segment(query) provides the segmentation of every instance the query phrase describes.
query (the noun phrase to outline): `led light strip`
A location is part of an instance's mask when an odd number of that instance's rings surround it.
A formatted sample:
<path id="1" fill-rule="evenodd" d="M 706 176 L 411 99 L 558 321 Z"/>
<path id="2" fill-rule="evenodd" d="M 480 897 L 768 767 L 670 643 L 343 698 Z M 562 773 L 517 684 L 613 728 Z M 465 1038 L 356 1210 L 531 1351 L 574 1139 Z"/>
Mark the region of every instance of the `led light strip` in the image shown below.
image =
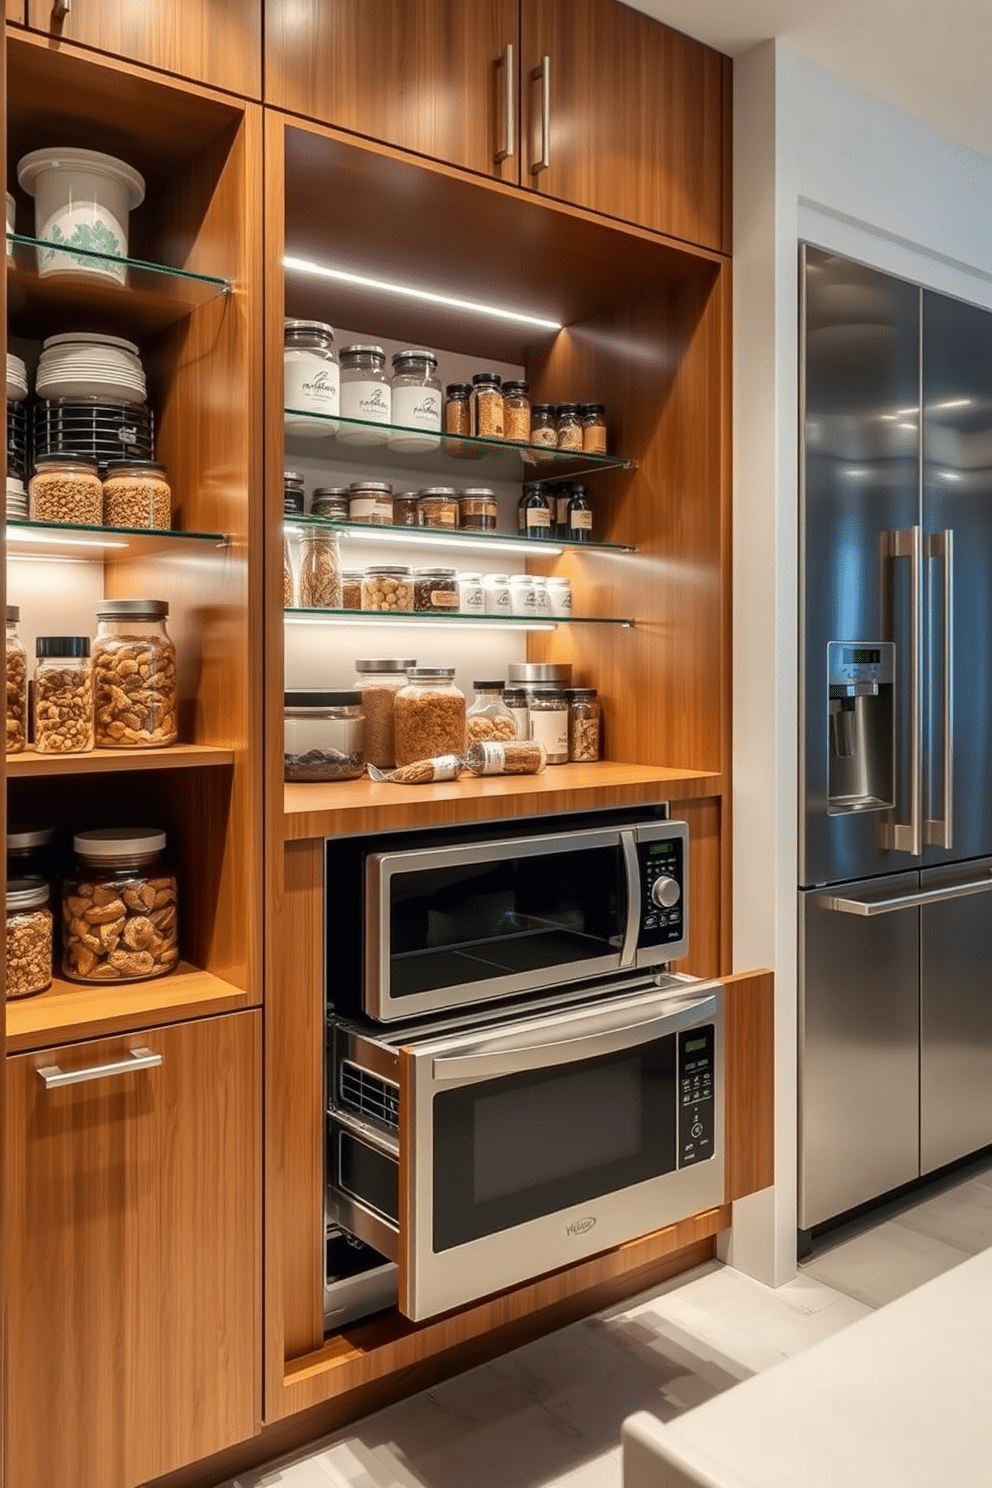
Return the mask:
<path id="1" fill-rule="evenodd" d="M 93 547 L 104 549 L 114 548 L 125 549 L 130 545 L 125 541 L 93 538 L 78 538 L 45 534 L 7 527 L 7 542 L 37 543 L 42 545 Z"/>
<path id="2" fill-rule="evenodd" d="M 311 615 L 285 614 L 285 624 L 311 625 L 316 624 L 350 625 L 411 624 L 415 626 L 436 622 L 439 617 L 430 613 L 400 612 L 386 616 L 381 612 L 356 613 L 354 617 L 341 615 L 336 613 L 327 615 L 315 612 Z M 442 624 L 444 632 L 455 629 L 502 631 L 509 629 L 520 631 L 551 632 L 558 628 L 554 623 L 523 621 L 515 625 L 506 621 L 488 621 L 483 618 L 476 620 L 468 616 L 457 620 L 443 619 Z"/>
<path id="3" fill-rule="evenodd" d="M 332 528 L 345 538 L 358 541 L 408 543 L 412 540 L 426 546 L 433 545 L 518 554 L 522 556 L 536 556 L 549 557 L 560 556 L 563 550 L 560 546 L 544 541 L 529 543 L 525 540 L 501 540 L 497 538 L 472 538 L 459 533 L 449 534 L 445 529 L 409 528 L 391 528 L 370 526 L 359 531 L 352 528 Z M 297 536 L 306 531 L 314 529 L 308 525 L 300 526 L 290 522 L 285 524 L 286 535 Z"/>

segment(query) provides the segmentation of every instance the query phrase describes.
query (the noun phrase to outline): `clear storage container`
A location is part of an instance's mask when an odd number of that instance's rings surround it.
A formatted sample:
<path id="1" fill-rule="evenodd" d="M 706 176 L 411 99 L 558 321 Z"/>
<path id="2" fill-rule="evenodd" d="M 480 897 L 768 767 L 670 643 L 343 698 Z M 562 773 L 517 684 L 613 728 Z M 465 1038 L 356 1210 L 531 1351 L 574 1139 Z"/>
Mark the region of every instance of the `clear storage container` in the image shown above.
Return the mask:
<path id="1" fill-rule="evenodd" d="M 55 851 L 56 828 L 49 826 L 42 826 L 15 824 L 8 828 L 6 841 L 7 869 L 8 880 L 17 879 L 28 879 L 49 881 L 55 871 Z"/>
<path id="2" fill-rule="evenodd" d="M 468 744 L 485 741 L 504 741 L 517 739 L 517 720 L 503 701 L 503 684 L 501 680 L 478 680 L 473 682 L 474 696 L 473 701 L 466 714 L 466 730 Z"/>
<path id="3" fill-rule="evenodd" d="M 464 695 L 454 684 L 454 668 L 413 668 L 408 672 L 408 684 L 396 694 L 394 705 L 396 764 L 400 767 L 422 760 L 444 755 L 463 756 L 466 742 L 466 704 Z"/>
<path id="4" fill-rule="evenodd" d="M 301 609 L 337 609 L 342 607 L 342 575 L 339 540 L 336 532 L 315 526 L 303 529 L 299 536 L 300 557 L 299 602 Z"/>
<path id="5" fill-rule="evenodd" d="M 341 349 L 341 368 L 340 411 L 343 417 L 371 424 L 387 425 L 391 423 L 391 389 L 385 370 L 385 353 L 380 346 L 358 344 Z M 373 429 L 365 429 L 343 424 L 339 427 L 338 438 L 341 442 L 356 445 L 369 445 L 384 442 L 386 435 Z"/>
<path id="6" fill-rule="evenodd" d="M 441 430 L 443 398 L 442 384 L 437 375 L 437 358 L 431 351 L 407 349 L 396 354 L 392 358 L 393 374 L 391 387 L 393 424 L 403 426 L 404 431 L 391 434 L 388 442 L 390 447 L 398 451 L 414 451 L 439 447 L 440 439 L 429 436 Z M 425 432 L 409 433 L 410 429 Z"/>
<path id="7" fill-rule="evenodd" d="M 352 610 L 362 610 L 362 587 L 364 576 L 364 570 L 342 570 L 342 608 Z"/>
<path id="8" fill-rule="evenodd" d="M 416 612 L 450 614 L 455 613 L 459 606 L 459 593 L 456 572 L 453 568 L 418 568 L 414 575 L 414 608 Z"/>
<path id="9" fill-rule="evenodd" d="M 411 567 L 398 565 L 379 565 L 370 567 L 365 572 L 362 583 L 362 609 L 367 611 L 400 612 L 413 611 L 413 580 Z"/>
<path id="10" fill-rule="evenodd" d="M 166 477 L 166 466 L 151 460 L 136 459 L 129 461 L 110 461 L 106 467 L 106 476 L 103 482 L 103 522 L 110 526 L 167 530 L 171 528 L 172 508 L 171 490 Z"/>
<path id="11" fill-rule="evenodd" d="M 5 994 L 7 1001 L 40 993 L 51 985 L 53 974 L 53 918 L 48 904 L 50 893 L 48 884 L 37 880 L 15 878 L 8 881 L 6 895 Z"/>
<path id="12" fill-rule="evenodd" d="M 525 688 L 507 686 L 503 693 L 503 702 L 514 718 L 516 732 L 515 736 L 517 740 L 524 741 L 529 740 L 530 736 L 529 725 L 529 704 Z"/>
<path id="13" fill-rule="evenodd" d="M 98 627 L 92 651 L 94 681 L 95 739 L 97 746 L 121 748 L 156 748 L 174 744 L 178 736 L 178 696 L 176 650 L 165 626 L 170 608 L 165 600 L 106 600 L 97 607 Z"/>
<path id="14" fill-rule="evenodd" d="M 474 375 L 471 398 L 472 415 L 471 432 L 481 438 L 498 439 L 504 438 L 504 402 L 500 376 L 492 372 L 481 372 Z"/>
<path id="15" fill-rule="evenodd" d="M 356 659 L 357 684 L 362 696 L 365 719 L 365 750 L 367 763 L 382 769 L 392 769 L 395 765 L 394 701 L 397 693 L 408 684 L 408 670 L 416 666 L 416 659 L 386 659 Z"/>
<path id="16" fill-rule="evenodd" d="M 355 481 L 349 488 L 348 520 L 373 526 L 387 526 L 393 523 L 394 508 L 392 487 L 389 483 L 372 481 Z"/>
<path id="17" fill-rule="evenodd" d="M 585 487 L 580 484 L 572 484 L 568 510 L 568 526 L 566 534 L 567 540 L 571 542 L 586 542 L 592 540 L 593 530 L 593 514 L 586 495 Z"/>
<path id="18" fill-rule="evenodd" d="M 557 447 L 557 435 L 556 414 L 554 405 L 548 404 L 533 404 L 531 412 L 530 442 L 535 445 L 553 449 Z"/>
<path id="19" fill-rule="evenodd" d="M 580 419 L 583 437 L 583 450 L 587 452 L 605 454 L 607 450 L 607 437 L 605 417 L 605 405 L 601 403 L 588 403 L 580 405 Z"/>
<path id="20" fill-rule="evenodd" d="M 340 369 L 333 349 L 334 331 L 328 323 L 287 318 L 284 322 L 284 390 L 285 428 L 288 435 L 303 437 L 319 437 L 336 431 L 338 424 L 328 421 L 338 414 L 340 406 Z"/>
<path id="21" fill-rule="evenodd" d="M 471 388 L 469 384 L 454 383 L 447 386 L 446 390 L 444 410 L 444 428 L 446 433 L 466 435 L 471 434 Z"/>
<path id="22" fill-rule="evenodd" d="M 36 639 L 36 663 L 34 681 L 34 732 L 35 748 L 39 753 L 66 754 L 91 751 L 94 746 L 94 706 L 93 679 L 89 637 L 41 636 Z"/>
<path id="23" fill-rule="evenodd" d="M 552 518 L 551 508 L 545 488 L 540 482 L 531 482 L 524 485 L 522 494 L 518 507 L 518 535 L 534 540 L 546 540 L 553 537 Z"/>
<path id="24" fill-rule="evenodd" d="M 28 684 L 26 651 L 19 637 L 20 608 L 16 605 L 7 605 L 6 610 L 6 754 L 22 752 L 27 746 Z"/>
<path id="25" fill-rule="evenodd" d="M 530 386 L 528 382 L 522 381 L 504 381 L 503 386 L 504 410 L 504 437 L 510 441 L 529 442 L 531 429 L 531 407 L 529 397 Z"/>
<path id="26" fill-rule="evenodd" d="M 284 778 L 288 781 L 321 781 L 354 779 L 362 775 L 365 767 L 363 698 L 359 690 L 326 691 L 303 690 L 284 693 Z"/>
<path id="27" fill-rule="evenodd" d="M 531 740 L 543 746 L 548 764 L 566 763 L 569 758 L 569 707 L 567 694 L 559 688 L 537 685 L 528 688 L 529 720 L 529 732 Z"/>
<path id="28" fill-rule="evenodd" d="M 579 688 L 572 689 L 569 695 L 569 759 L 574 762 L 596 761 L 600 758 L 601 710 L 596 689 Z"/>
<path id="29" fill-rule="evenodd" d="M 101 525 L 103 518 L 103 487 L 96 462 L 86 455 L 65 452 L 36 455 L 35 472 L 29 483 L 30 516 L 32 520 L 66 524 Z"/>
<path id="30" fill-rule="evenodd" d="M 489 488 L 465 488 L 458 498 L 460 527 L 472 531 L 495 531 L 498 525 L 499 509 L 494 491 Z"/>
<path id="31" fill-rule="evenodd" d="M 393 525 L 414 527 L 418 525 L 418 511 L 419 493 L 407 491 L 393 497 Z"/>
<path id="32" fill-rule="evenodd" d="M 84 982 L 129 982 L 167 975 L 178 964 L 177 881 L 165 862 L 166 833 L 148 828 L 109 828 L 79 833 L 75 837 L 76 869 L 64 880 L 62 900 L 63 948 L 63 972 L 68 979 Z"/>
<path id="33" fill-rule="evenodd" d="M 418 498 L 418 523 L 420 527 L 439 528 L 450 530 L 458 529 L 460 515 L 458 499 L 454 488 L 442 487 L 433 487 L 422 490 Z"/>
<path id="34" fill-rule="evenodd" d="M 583 431 L 579 416 L 579 405 L 574 403 L 558 404 L 556 421 L 558 449 L 575 451 L 583 449 Z"/>
<path id="35" fill-rule="evenodd" d="M 312 516 L 327 520 L 345 521 L 349 519 L 350 487 L 320 487 L 313 490 L 310 509 Z"/>

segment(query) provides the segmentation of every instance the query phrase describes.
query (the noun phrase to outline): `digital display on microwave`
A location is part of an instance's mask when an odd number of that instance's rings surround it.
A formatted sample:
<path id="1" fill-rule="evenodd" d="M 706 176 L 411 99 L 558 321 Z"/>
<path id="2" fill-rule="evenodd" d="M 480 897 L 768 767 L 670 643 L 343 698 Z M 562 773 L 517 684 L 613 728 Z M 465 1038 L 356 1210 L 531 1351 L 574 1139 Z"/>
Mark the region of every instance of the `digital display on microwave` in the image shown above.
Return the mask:
<path id="1" fill-rule="evenodd" d="M 648 857 L 671 854 L 673 850 L 673 844 L 669 841 L 662 841 L 650 845 L 648 849 Z"/>
<path id="2" fill-rule="evenodd" d="M 689 1054 L 699 1052 L 706 1049 L 707 1045 L 707 1038 L 687 1039 L 684 1045 L 684 1053 Z"/>

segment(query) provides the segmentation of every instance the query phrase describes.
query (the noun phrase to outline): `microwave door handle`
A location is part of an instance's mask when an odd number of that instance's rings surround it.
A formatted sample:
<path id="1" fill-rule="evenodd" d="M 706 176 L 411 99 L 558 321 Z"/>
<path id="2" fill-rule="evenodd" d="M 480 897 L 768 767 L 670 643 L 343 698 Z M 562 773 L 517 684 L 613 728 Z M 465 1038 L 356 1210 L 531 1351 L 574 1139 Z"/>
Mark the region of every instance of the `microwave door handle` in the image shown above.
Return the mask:
<path id="1" fill-rule="evenodd" d="M 537 1069 L 551 1068 L 603 1055 L 620 1052 L 650 1042 L 656 1038 L 688 1029 L 716 1016 L 717 1004 L 715 996 L 709 995 L 684 1001 L 680 999 L 676 1008 L 643 1022 L 568 1039 L 556 1040 L 519 1048 L 477 1054 L 437 1056 L 433 1060 L 433 1080 L 435 1084 L 450 1083 L 468 1084 Z"/>
<path id="2" fill-rule="evenodd" d="M 626 922 L 619 966 L 622 971 L 633 967 L 635 963 L 641 916 L 640 893 L 640 872 L 634 833 L 626 830 L 619 833 L 625 871 L 627 907 Z"/>

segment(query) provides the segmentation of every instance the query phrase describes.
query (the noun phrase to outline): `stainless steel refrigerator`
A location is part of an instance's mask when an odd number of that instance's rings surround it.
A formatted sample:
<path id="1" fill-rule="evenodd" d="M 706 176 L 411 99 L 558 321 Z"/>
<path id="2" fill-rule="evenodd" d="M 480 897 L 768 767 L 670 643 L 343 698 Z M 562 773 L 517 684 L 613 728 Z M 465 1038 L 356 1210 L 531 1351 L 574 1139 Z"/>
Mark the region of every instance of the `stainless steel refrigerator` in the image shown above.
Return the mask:
<path id="1" fill-rule="evenodd" d="M 800 849 L 799 854 L 799 1228 L 807 1236 L 816 1227 L 992 1142 L 992 313 L 804 245 L 801 251 Z"/>

